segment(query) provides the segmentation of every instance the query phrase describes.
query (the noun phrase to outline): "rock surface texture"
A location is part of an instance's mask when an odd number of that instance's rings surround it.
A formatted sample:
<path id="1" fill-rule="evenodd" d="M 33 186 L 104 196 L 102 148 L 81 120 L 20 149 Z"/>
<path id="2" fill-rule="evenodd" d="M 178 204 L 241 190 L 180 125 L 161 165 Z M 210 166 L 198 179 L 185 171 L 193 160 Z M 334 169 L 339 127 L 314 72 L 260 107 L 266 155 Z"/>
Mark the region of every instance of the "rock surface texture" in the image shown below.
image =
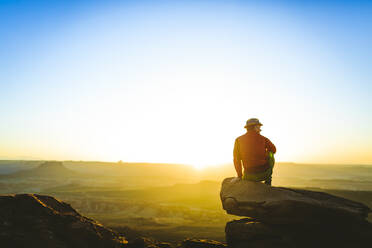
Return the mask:
<path id="1" fill-rule="evenodd" d="M 261 183 L 251 182 L 246 180 L 242 180 L 235 182 L 231 182 L 232 178 L 228 178 L 223 181 L 220 195 L 223 206 L 227 213 L 240 216 L 248 216 L 263 221 L 282 223 L 295 222 L 301 222 L 310 218 L 318 218 L 322 219 L 325 215 L 329 218 L 333 217 L 337 218 L 341 217 L 345 218 L 349 217 L 353 219 L 355 218 L 364 219 L 367 217 L 370 210 L 366 205 L 343 198 L 334 196 L 326 193 L 304 190 L 279 187 L 271 187 Z"/>
<path id="2" fill-rule="evenodd" d="M 18 195 L 0 195 L 0 247 L 10 247 L 14 248 L 23 247 L 73 248 L 77 247 L 81 248 L 88 247 L 92 248 L 115 247 L 127 247 L 127 241 L 122 237 L 91 219 L 84 217 L 74 210 L 71 206 L 52 197 L 33 194 L 22 194 Z"/>
<path id="3" fill-rule="evenodd" d="M 229 214 L 250 217 L 244 219 L 228 222 L 225 229 L 227 245 L 234 248 L 247 247 L 329 247 L 368 247 L 372 245 L 372 224 L 365 220 L 371 210 L 363 204 L 320 192 L 279 187 L 271 187 L 261 183 L 245 181 L 232 182 L 232 178 L 228 178 L 223 181 L 220 195 L 223 207 Z"/>
<path id="4" fill-rule="evenodd" d="M 60 201 L 51 196 L 32 194 L 18 194 L 14 195 L 0 195 L 0 247 L 3 248 L 65 248 L 134 248 L 172 248 L 173 246 L 169 243 L 161 242 L 140 236 L 134 237 L 124 238 L 127 234 L 126 232 L 120 235 L 113 231 L 106 228 L 97 222 L 81 215 L 68 204 Z M 179 246 L 183 248 L 223 248 L 227 245 L 211 240 L 185 239 Z"/>
<path id="5" fill-rule="evenodd" d="M 225 248 L 227 247 L 226 244 L 221 243 L 217 241 L 212 240 L 198 239 L 187 239 L 182 242 L 181 248 Z"/>

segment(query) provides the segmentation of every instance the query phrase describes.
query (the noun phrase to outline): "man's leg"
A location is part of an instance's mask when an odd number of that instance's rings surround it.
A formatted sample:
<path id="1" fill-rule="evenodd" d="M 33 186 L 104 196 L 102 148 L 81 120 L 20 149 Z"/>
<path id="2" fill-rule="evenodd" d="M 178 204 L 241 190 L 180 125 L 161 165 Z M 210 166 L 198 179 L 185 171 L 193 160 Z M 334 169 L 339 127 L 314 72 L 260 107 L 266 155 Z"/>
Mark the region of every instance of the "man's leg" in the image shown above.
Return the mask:
<path id="1" fill-rule="evenodd" d="M 268 159 L 267 163 L 269 164 L 269 168 L 265 171 L 260 173 L 254 174 L 250 174 L 245 171 L 244 171 L 242 179 L 245 180 L 253 181 L 258 182 L 265 181 L 265 184 L 270 185 L 271 185 L 273 169 L 275 161 L 274 157 L 272 153 L 270 153 Z"/>
<path id="2" fill-rule="evenodd" d="M 275 163 L 275 159 L 273 155 L 274 154 L 270 152 L 268 157 L 268 161 L 270 168 L 270 172 L 268 176 L 265 180 L 265 184 L 271 186 L 272 181 L 272 177 L 273 169 Z"/>
<path id="3" fill-rule="evenodd" d="M 272 175 L 270 175 L 269 178 L 268 177 L 265 181 L 265 184 L 271 186 L 272 180 Z"/>

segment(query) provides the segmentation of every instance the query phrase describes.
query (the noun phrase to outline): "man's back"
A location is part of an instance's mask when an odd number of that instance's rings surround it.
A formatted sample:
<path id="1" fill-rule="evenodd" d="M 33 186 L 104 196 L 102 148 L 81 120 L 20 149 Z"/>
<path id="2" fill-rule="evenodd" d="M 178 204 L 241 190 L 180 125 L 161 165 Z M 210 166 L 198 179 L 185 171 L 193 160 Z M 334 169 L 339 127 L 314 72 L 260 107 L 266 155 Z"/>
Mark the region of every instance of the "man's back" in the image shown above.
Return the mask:
<path id="1" fill-rule="evenodd" d="M 245 134 L 237 138 L 235 142 L 234 151 L 234 162 L 238 162 L 242 161 L 245 171 L 249 172 L 253 172 L 260 171 L 266 169 L 267 155 L 268 151 L 275 153 L 276 149 L 275 147 L 269 139 L 261 135 L 254 130 L 250 130 Z"/>

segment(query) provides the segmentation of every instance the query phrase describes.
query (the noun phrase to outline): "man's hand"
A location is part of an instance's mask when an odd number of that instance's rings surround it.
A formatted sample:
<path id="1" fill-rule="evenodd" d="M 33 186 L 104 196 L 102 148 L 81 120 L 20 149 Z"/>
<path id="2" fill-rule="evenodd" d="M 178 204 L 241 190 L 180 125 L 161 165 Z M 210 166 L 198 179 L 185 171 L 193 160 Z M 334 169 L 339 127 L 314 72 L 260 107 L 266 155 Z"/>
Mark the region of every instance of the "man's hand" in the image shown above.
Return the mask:
<path id="1" fill-rule="evenodd" d="M 232 179 L 231 182 L 231 183 L 235 183 L 240 181 L 241 179 L 242 181 L 241 177 L 236 177 Z"/>

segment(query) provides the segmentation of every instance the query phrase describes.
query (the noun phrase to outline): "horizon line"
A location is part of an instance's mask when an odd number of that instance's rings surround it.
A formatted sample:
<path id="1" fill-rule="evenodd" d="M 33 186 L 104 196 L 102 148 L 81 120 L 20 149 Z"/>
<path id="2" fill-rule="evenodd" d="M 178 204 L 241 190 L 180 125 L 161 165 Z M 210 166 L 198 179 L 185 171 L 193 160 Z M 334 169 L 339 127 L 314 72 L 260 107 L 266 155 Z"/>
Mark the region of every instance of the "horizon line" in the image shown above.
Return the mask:
<path id="1" fill-rule="evenodd" d="M 154 164 L 165 165 L 176 165 L 189 166 L 193 166 L 192 164 L 182 163 L 159 162 L 152 162 L 130 161 L 124 161 L 120 160 L 115 162 L 116 161 L 109 161 L 87 160 L 69 160 L 37 159 L 10 159 L 12 158 L 6 159 L 0 158 L 0 161 L 22 161 L 26 162 L 30 161 L 35 162 L 41 161 L 40 162 L 50 161 L 63 162 L 75 162 L 96 163 L 101 163 L 122 164 L 149 164 L 156 165 Z M 277 164 L 288 164 L 309 165 L 330 165 L 351 166 L 372 166 L 372 163 L 365 163 L 367 164 L 361 163 L 319 163 L 299 162 L 279 161 L 274 162 Z M 229 163 L 209 164 L 208 165 L 207 167 L 219 166 L 223 166 L 233 164 L 233 162 Z"/>

